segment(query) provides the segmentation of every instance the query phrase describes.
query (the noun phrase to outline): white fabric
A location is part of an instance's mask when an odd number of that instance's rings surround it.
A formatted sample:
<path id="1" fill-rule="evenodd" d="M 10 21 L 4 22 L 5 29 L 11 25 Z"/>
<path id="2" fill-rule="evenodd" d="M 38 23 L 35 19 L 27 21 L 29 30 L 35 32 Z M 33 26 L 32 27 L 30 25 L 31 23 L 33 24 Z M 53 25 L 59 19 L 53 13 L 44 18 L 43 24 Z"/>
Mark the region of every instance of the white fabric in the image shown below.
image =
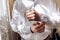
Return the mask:
<path id="1" fill-rule="evenodd" d="M 0 40 L 2 40 L 1 37 L 1 30 L 0 33 Z"/>
<path id="2" fill-rule="evenodd" d="M 18 32 L 21 35 L 22 38 L 24 38 L 25 40 L 44 40 L 51 33 L 51 30 L 50 27 L 54 27 L 54 26 L 57 26 L 58 22 L 60 22 L 60 18 L 55 18 L 55 17 L 60 17 L 60 16 L 59 16 L 56 13 L 50 10 L 50 8 L 45 6 L 44 4 L 40 2 L 40 0 L 36 0 L 36 4 L 34 4 L 34 1 L 31 0 L 17 0 L 14 5 L 14 7 L 13 6 L 12 21 L 11 21 L 11 27 L 12 27 L 13 31 Z M 30 28 L 32 24 L 31 24 L 31 22 L 27 20 L 27 18 L 24 15 L 26 10 L 28 10 L 28 9 L 33 9 L 36 10 L 39 13 L 47 17 L 46 18 L 48 18 L 48 19 L 46 19 L 47 20 L 47 24 L 45 25 L 45 31 L 43 33 L 31 33 Z M 56 20 L 57 20 L 57 21 Z M 59 21 L 58 21 L 59 20 Z M 56 25 L 55 25 L 56 24 Z"/>

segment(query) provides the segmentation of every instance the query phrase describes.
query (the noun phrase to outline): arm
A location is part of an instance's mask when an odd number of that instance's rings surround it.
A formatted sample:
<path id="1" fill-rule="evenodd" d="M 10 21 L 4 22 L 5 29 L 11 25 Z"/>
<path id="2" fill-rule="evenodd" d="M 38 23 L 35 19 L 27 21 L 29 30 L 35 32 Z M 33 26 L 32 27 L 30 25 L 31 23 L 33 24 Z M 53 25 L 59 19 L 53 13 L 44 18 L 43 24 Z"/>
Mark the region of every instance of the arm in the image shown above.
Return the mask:
<path id="1" fill-rule="evenodd" d="M 26 26 L 22 20 L 21 16 L 19 15 L 21 14 L 16 13 L 16 10 L 13 10 L 12 19 L 11 23 L 11 27 L 13 31 L 19 33 L 21 36 L 22 37 L 25 39 L 31 38 L 30 37 L 31 35 L 30 26 Z"/>
<path id="2" fill-rule="evenodd" d="M 42 15 L 41 20 L 47 23 L 45 24 L 51 28 L 54 26 L 55 26 L 54 21 L 55 21 L 54 18 L 56 14 L 50 11 L 50 9 L 49 9 L 45 6 L 43 4 L 39 5 L 36 5 L 35 10 L 36 11 L 41 15 Z M 38 8 L 37 9 L 37 7 L 38 7 Z"/>
<path id="3" fill-rule="evenodd" d="M 19 14 L 15 7 L 14 6 L 12 14 L 12 19 L 10 23 L 11 25 L 11 27 L 13 31 L 19 33 L 20 34 L 22 38 L 27 39 L 29 39 L 30 38 L 32 33 L 31 34 L 30 27 L 31 26 L 26 26 L 24 23 L 23 19 L 20 15 L 20 11 Z M 15 4 L 18 6 L 18 5 L 17 1 Z"/>

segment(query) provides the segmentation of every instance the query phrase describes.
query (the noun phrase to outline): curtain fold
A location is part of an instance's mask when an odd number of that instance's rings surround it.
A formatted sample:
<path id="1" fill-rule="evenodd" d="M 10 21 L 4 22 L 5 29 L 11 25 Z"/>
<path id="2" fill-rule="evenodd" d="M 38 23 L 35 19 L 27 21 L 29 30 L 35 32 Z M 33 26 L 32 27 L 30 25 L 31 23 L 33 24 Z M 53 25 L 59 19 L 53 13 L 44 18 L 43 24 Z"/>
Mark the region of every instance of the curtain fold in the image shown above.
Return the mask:
<path id="1" fill-rule="evenodd" d="M 0 37 L 1 39 L 0 40 L 9 40 L 9 33 L 8 35 L 9 31 L 8 32 L 9 28 L 8 23 L 10 18 L 9 17 L 10 14 L 9 9 L 9 4 L 7 0 L 0 0 L 0 35 L 1 33 Z"/>

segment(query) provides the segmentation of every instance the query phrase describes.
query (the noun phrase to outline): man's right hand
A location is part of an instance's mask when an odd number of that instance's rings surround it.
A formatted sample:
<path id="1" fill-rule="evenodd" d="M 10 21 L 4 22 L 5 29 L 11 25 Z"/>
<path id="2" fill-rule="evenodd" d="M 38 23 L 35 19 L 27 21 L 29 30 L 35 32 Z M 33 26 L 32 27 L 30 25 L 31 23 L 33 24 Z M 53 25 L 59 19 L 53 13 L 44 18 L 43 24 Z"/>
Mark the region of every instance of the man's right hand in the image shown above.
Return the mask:
<path id="1" fill-rule="evenodd" d="M 30 21 L 40 21 L 40 15 L 34 10 L 27 10 L 25 14 L 26 18 Z"/>

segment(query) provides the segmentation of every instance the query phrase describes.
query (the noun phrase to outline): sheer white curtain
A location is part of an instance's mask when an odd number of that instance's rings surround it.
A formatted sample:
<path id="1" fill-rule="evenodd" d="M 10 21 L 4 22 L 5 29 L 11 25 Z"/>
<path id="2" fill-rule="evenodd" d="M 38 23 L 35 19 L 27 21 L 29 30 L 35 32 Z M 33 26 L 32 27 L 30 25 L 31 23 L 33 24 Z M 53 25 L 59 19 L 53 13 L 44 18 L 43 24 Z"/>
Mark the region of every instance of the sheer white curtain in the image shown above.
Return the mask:
<path id="1" fill-rule="evenodd" d="M 8 37 L 8 27 L 9 15 L 10 14 L 9 9 L 9 2 L 8 1 L 10 0 L 0 0 L 0 40 L 9 40 Z"/>

